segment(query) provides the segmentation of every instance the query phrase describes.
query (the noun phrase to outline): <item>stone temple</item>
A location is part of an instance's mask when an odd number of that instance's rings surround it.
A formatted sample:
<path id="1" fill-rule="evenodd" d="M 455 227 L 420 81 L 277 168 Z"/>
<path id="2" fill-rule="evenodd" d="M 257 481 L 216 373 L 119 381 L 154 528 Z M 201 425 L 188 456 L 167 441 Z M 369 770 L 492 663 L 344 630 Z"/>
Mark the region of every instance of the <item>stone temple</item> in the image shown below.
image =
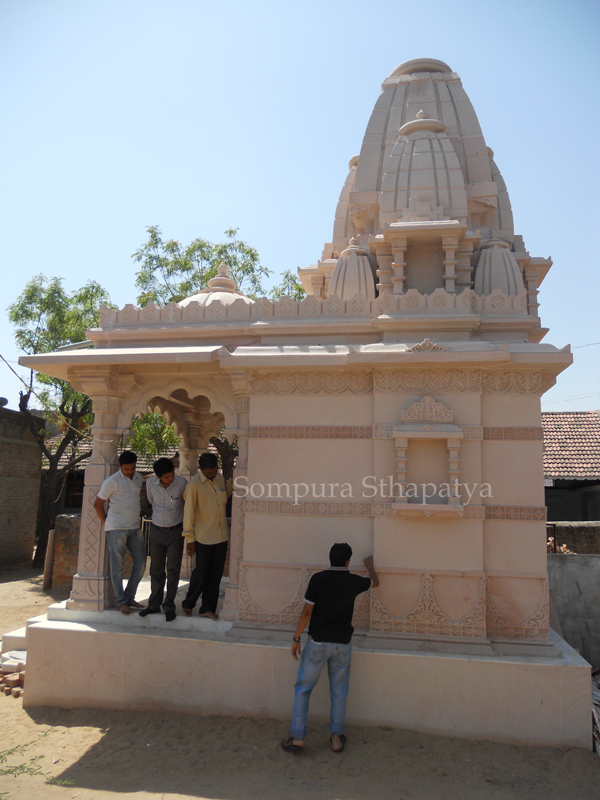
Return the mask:
<path id="1" fill-rule="evenodd" d="M 348 710 L 350 724 L 388 724 L 430 732 L 511 742 L 590 747 L 590 666 L 551 630 L 547 575 L 540 397 L 572 361 L 570 350 L 547 345 L 538 312 L 538 291 L 552 261 L 530 255 L 515 229 L 507 189 L 458 75 L 441 61 L 419 59 L 401 64 L 384 80 L 358 156 L 354 156 L 336 208 L 332 239 L 315 265 L 298 270 L 308 296 L 303 301 L 251 299 L 240 294 L 224 267 L 202 292 L 179 303 L 102 310 L 99 327 L 88 332 L 96 348 L 24 357 L 20 363 L 64 379 L 94 399 L 94 453 L 87 470 L 78 568 L 70 599 L 28 630 L 27 704 L 173 709 L 187 712 L 289 718 L 295 669 L 288 647 L 310 575 L 327 564 L 327 552 L 335 540 L 352 544 L 356 571 L 371 552 L 382 583 L 356 604 L 354 667 Z M 116 469 L 117 442 L 135 414 L 151 409 L 161 412 L 179 433 L 182 473 L 194 473 L 198 455 L 221 428 L 240 443 L 231 534 L 231 572 L 220 623 L 180 617 L 166 630 L 161 618 L 126 618 L 112 610 L 106 544 L 92 505 L 101 482 Z M 313 714 L 328 713 L 324 686 L 316 687 Z M 168 686 L 160 677 L 168 666 Z"/>

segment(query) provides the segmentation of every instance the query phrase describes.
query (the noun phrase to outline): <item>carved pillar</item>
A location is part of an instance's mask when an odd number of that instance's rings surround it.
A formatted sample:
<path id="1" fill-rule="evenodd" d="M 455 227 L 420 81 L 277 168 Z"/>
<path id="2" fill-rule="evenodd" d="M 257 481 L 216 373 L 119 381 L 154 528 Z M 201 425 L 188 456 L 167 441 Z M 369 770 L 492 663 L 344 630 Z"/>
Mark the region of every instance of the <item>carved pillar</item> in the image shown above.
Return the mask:
<path id="1" fill-rule="evenodd" d="M 109 561 L 108 548 L 103 528 L 94 510 L 94 502 L 103 481 L 118 469 L 117 451 L 120 432 L 117 428 L 117 421 L 120 410 L 120 397 L 107 395 L 105 396 L 93 396 L 93 410 L 95 417 L 93 429 L 93 447 L 91 459 L 85 471 L 85 482 L 81 520 L 78 565 L 67 607 L 74 610 L 86 610 L 101 611 L 115 604 L 109 574 Z"/>
<path id="2" fill-rule="evenodd" d="M 250 398 L 247 394 L 236 395 L 237 430 L 238 456 L 234 473 L 234 491 L 232 505 L 232 518 L 230 542 L 230 565 L 229 584 L 226 591 L 223 609 L 223 617 L 233 621 L 237 620 L 239 601 L 239 581 L 240 565 L 243 557 L 244 539 L 244 523 L 245 519 L 244 506 L 245 500 L 241 497 L 236 497 L 235 480 L 242 477 L 247 478 L 248 448 L 247 430 L 249 422 Z"/>
<path id="3" fill-rule="evenodd" d="M 407 501 L 406 491 L 407 487 L 407 458 L 408 438 L 403 438 L 395 437 L 396 454 L 397 468 L 396 481 L 399 486 L 399 494 L 393 498 L 395 502 L 406 503 Z"/>
<path id="4" fill-rule="evenodd" d="M 451 505 L 460 505 L 461 501 L 458 488 L 459 484 L 459 457 L 460 439 L 447 439 L 449 471 L 449 475 L 450 495 L 447 502 Z"/>
<path id="5" fill-rule="evenodd" d="M 538 270 L 534 267 L 526 266 L 524 270 L 525 283 L 527 291 L 527 304 L 528 314 L 535 317 L 539 317 L 538 286 Z"/>
<path id="6" fill-rule="evenodd" d="M 312 295 L 319 298 L 323 299 L 324 287 L 324 275 L 316 275 L 311 277 L 311 283 Z"/>
<path id="7" fill-rule="evenodd" d="M 179 447 L 180 462 L 179 473 L 188 480 L 196 474 L 197 470 L 197 450 L 187 445 L 187 439 L 186 444 Z"/>
<path id="8" fill-rule="evenodd" d="M 406 290 L 406 278 L 405 267 L 406 269 L 405 255 L 407 247 L 407 238 L 399 238 L 394 240 L 392 245 L 393 253 L 393 261 L 391 265 L 393 272 L 391 279 L 394 294 L 404 294 Z"/>
<path id="9" fill-rule="evenodd" d="M 379 280 L 376 287 L 380 295 L 386 291 L 392 294 L 393 290 L 393 285 L 392 281 L 393 269 L 392 265 L 394 258 L 390 246 L 384 248 L 380 247 L 376 248 L 378 266 L 377 273 Z"/>
<path id="10" fill-rule="evenodd" d="M 456 272 L 456 290 L 458 294 L 467 289 L 472 288 L 472 270 L 471 261 L 473 253 L 473 241 L 463 241 L 458 245 Z"/>
<path id="11" fill-rule="evenodd" d="M 443 237 L 444 259 L 444 288 L 447 293 L 456 293 L 456 271 L 457 261 L 455 257 L 456 251 L 458 247 L 458 237 Z"/>

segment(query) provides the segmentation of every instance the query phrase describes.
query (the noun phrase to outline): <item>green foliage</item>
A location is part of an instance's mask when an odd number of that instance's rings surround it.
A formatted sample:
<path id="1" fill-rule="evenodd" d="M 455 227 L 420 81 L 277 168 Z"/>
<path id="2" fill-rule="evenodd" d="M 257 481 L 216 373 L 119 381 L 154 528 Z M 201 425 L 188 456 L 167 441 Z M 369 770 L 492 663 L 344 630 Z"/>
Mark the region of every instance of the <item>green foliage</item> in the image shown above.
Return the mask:
<path id="1" fill-rule="evenodd" d="M 290 297 L 293 301 L 300 301 L 307 295 L 300 280 L 289 269 L 281 275 L 281 283 L 273 287 L 269 295 L 271 300 L 276 301 L 280 299 L 284 296 Z"/>
<path id="2" fill-rule="evenodd" d="M 41 776 L 46 779 L 46 783 L 52 785 L 74 785 L 73 780 L 63 780 L 47 775 L 42 769 L 38 762 L 44 758 L 42 754 L 30 758 L 26 762 L 3 767 L 0 767 L 0 776 L 6 776 L 10 775 L 14 776 L 21 775 Z M 35 739 L 29 742 L 0 752 L 0 764 L 4 764 L 15 755 L 22 756 L 25 750 L 50 734 L 53 730 L 47 730 Z M 4 797 L 6 793 L 1 793 L 0 796 Z"/>
<path id="3" fill-rule="evenodd" d="M 233 477 L 234 466 L 239 452 L 238 449 L 237 436 L 230 442 L 223 434 L 223 428 L 219 437 L 212 437 L 209 442 L 214 445 L 218 452 L 219 466 L 223 473 L 224 478 L 226 481 Z"/>
<path id="4" fill-rule="evenodd" d="M 40 503 L 39 524 L 39 538 L 34 561 L 35 566 L 43 566 L 49 531 L 53 524 L 55 504 L 65 474 L 76 466 L 85 456 L 78 447 L 82 439 L 89 437 L 89 426 L 93 420 L 91 400 L 78 392 L 67 382 L 39 373 L 35 377 L 39 391 L 34 391 L 34 376 L 33 370 L 30 374 L 29 389 L 21 392 L 19 407 L 25 418 L 29 429 L 41 450 L 47 464 L 47 475 Z M 62 279 L 54 277 L 49 280 L 42 274 L 30 279 L 21 294 L 8 310 L 9 320 L 15 325 L 15 339 L 18 346 L 27 354 L 49 353 L 64 345 L 79 342 L 85 339 L 87 329 L 98 324 L 100 305 L 111 302 L 107 293 L 96 281 L 90 281 L 82 288 L 70 294 L 64 290 Z M 46 426 L 40 424 L 39 417 L 33 415 L 29 407 L 32 396 L 37 396 L 44 410 Z M 50 435 L 50 423 L 58 424 L 62 435 L 51 447 L 47 440 Z M 63 455 L 67 456 L 66 463 L 60 464 Z"/>
<path id="5" fill-rule="evenodd" d="M 105 304 L 110 305 L 110 295 L 95 281 L 89 281 L 85 286 L 70 294 L 65 291 L 62 279 L 56 277 L 49 279 L 40 274 L 31 279 L 17 299 L 8 309 L 9 320 L 15 325 L 15 339 L 18 346 L 27 354 L 49 353 L 64 345 L 84 341 L 87 329 L 98 324 L 100 305 Z M 39 393 L 44 403 L 55 409 L 64 404 L 71 408 L 74 404 L 81 407 L 85 400 L 84 396 L 75 391 L 67 382 L 39 373 L 34 377 L 42 389 Z"/>
<path id="6" fill-rule="evenodd" d="M 176 434 L 172 425 L 168 425 L 166 419 L 156 412 L 151 412 L 139 417 L 135 417 L 132 424 L 133 436 L 127 441 L 127 447 L 138 454 L 151 456 L 160 455 L 173 446 L 179 446 L 180 442 L 179 438 Z"/>
<path id="7" fill-rule="evenodd" d="M 238 228 L 225 231 L 226 241 L 216 245 L 199 237 L 186 246 L 174 240 L 163 240 L 159 226 L 149 226 L 148 230 L 148 241 L 131 256 L 141 266 L 136 275 L 136 285 L 140 292 L 136 302 L 143 307 L 152 301 L 161 306 L 171 301 L 177 302 L 196 293 L 206 286 L 207 282 L 216 275 L 219 264 L 224 261 L 228 265 L 230 277 L 237 282 L 238 290 L 253 298 L 264 295 L 261 280 L 270 276 L 270 270 L 261 265 L 257 250 L 237 238 Z"/>

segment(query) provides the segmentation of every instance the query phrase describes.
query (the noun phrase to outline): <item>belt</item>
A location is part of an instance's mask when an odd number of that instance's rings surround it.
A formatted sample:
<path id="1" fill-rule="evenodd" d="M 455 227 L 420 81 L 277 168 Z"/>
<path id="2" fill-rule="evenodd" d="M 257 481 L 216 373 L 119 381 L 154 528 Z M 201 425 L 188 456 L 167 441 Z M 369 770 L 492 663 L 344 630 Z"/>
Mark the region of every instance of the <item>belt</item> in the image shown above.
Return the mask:
<path id="1" fill-rule="evenodd" d="M 175 529 L 181 526 L 182 526 L 183 523 L 179 523 L 173 526 L 168 527 L 156 525 L 153 521 L 152 526 L 164 532 L 167 532 Z"/>

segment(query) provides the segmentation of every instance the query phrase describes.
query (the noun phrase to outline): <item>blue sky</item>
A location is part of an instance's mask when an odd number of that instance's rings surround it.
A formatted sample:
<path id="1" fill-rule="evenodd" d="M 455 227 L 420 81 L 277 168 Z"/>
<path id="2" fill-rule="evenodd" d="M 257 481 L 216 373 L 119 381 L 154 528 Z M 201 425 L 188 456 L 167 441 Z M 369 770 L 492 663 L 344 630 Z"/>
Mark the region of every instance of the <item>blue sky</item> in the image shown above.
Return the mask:
<path id="1" fill-rule="evenodd" d="M 383 79 L 402 61 L 423 56 L 444 60 L 460 75 L 509 190 L 516 226 L 532 256 L 551 256 L 555 263 L 540 291 L 542 324 L 551 329 L 545 342 L 574 346 L 575 363 L 544 397 L 543 410 L 586 410 L 600 407 L 600 345 L 599 311 L 600 283 L 596 240 L 599 227 L 598 80 L 600 5 L 593 1 L 417 2 L 394 1 L 210 2 L 186 0 L 5 0 L 0 3 L 0 102 L 5 116 L 0 128 L 3 307 L 7 307 L 33 275 L 62 276 L 69 291 L 94 278 L 106 287 L 116 305 L 135 302 L 135 270 L 131 255 L 145 240 L 146 226 L 158 224 L 166 237 L 188 242 L 198 236 L 218 242 L 227 228 L 236 227 L 274 274 L 315 263 L 331 236 L 335 208 L 350 157 L 359 152 L 364 131 Z M 14 363 L 18 356 L 5 313 L 0 315 L 0 353 Z M 19 383 L 1 362 L 0 393 L 16 408 Z"/>

